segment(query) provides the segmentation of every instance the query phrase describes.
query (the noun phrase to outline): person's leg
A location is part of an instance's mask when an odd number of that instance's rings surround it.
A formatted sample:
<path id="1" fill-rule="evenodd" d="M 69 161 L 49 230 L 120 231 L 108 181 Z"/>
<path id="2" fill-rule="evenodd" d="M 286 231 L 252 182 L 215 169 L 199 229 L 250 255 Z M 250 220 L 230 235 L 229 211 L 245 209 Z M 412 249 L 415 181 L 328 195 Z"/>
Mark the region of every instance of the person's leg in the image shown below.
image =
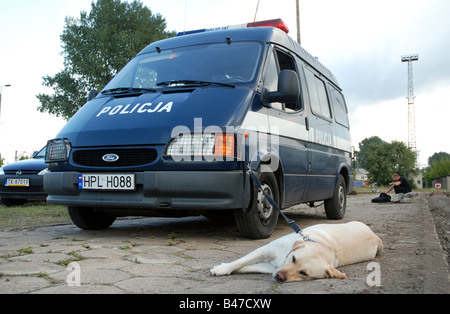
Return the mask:
<path id="1" fill-rule="evenodd" d="M 394 188 L 395 194 L 403 194 L 407 192 L 406 189 L 400 186 L 395 186 Z"/>

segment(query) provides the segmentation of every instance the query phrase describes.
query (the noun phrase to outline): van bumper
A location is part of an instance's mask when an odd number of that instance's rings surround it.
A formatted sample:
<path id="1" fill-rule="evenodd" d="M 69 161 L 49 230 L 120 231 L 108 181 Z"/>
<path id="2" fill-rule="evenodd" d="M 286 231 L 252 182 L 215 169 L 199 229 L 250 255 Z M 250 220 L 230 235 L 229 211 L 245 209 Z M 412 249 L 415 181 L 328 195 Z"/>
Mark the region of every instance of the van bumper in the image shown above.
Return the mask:
<path id="1" fill-rule="evenodd" d="M 194 172 L 184 171 L 159 171 L 155 172 L 142 172 L 136 173 L 136 191 L 95 191 L 78 189 L 78 172 L 54 172 L 46 173 L 44 177 L 44 189 L 48 193 L 47 202 L 51 204 L 56 204 L 72 206 L 97 207 L 116 209 L 163 209 L 186 210 L 214 210 L 242 208 L 243 178 L 242 171 L 198 171 Z"/>

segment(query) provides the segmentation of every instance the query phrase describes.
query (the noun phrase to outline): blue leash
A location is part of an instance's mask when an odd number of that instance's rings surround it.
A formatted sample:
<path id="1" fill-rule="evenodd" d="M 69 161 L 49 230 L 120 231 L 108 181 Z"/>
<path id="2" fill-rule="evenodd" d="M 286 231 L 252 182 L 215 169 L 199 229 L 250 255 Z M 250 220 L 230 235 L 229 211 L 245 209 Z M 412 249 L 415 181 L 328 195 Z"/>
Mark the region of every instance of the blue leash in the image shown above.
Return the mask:
<path id="1" fill-rule="evenodd" d="M 302 236 L 303 240 L 309 242 L 315 242 L 308 237 L 310 236 L 307 236 L 303 235 L 301 228 L 294 222 L 294 220 L 288 218 L 280 209 L 276 203 L 272 198 L 272 197 L 265 192 L 260 182 L 252 170 L 249 168 L 247 172 L 250 176 L 255 184 L 257 185 L 271 205 L 273 206 L 285 220 L 294 231 L 296 233 Z"/>

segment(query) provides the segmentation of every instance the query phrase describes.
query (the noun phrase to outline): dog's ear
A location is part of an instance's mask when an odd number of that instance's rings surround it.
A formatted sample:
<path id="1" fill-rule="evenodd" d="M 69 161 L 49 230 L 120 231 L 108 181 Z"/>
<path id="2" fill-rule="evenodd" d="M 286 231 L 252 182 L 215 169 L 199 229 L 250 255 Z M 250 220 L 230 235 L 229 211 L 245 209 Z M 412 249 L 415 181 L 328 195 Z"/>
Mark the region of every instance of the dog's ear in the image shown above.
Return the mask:
<path id="1" fill-rule="evenodd" d="M 289 254 L 296 250 L 300 249 L 306 246 L 306 243 L 303 241 L 296 241 L 293 246 L 289 253 L 288 253 L 286 257 L 290 255 Z"/>
<path id="2" fill-rule="evenodd" d="M 342 279 L 346 279 L 346 275 L 338 270 L 331 266 L 325 271 L 327 277 L 330 278 L 335 278 Z"/>

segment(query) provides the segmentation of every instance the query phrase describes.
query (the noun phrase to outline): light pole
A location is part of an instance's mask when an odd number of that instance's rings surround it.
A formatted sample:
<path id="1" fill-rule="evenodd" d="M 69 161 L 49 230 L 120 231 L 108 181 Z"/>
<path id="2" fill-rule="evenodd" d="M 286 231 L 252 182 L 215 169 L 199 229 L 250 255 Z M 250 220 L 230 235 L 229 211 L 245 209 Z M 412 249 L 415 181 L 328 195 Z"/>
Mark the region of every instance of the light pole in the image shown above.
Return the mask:
<path id="1" fill-rule="evenodd" d="M 11 87 L 11 84 L 7 84 L 0 86 L 0 122 L 1 120 L 1 105 L 2 95 L 2 91 L 3 87 Z"/>

